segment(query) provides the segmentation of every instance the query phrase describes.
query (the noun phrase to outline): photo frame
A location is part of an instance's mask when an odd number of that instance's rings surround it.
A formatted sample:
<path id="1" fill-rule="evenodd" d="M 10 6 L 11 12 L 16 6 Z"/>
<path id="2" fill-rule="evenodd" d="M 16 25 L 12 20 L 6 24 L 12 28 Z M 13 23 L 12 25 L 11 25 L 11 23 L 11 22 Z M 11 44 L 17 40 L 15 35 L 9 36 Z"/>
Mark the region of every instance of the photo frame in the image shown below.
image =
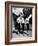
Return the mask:
<path id="1" fill-rule="evenodd" d="M 18 2 L 14 2 L 9 1 L 5 2 L 5 44 L 9 45 L 10 44 L 16 44 L 29 43 L 33 43 L 37 42 L 37 4 L 36 3 L 32 3 Z"/>

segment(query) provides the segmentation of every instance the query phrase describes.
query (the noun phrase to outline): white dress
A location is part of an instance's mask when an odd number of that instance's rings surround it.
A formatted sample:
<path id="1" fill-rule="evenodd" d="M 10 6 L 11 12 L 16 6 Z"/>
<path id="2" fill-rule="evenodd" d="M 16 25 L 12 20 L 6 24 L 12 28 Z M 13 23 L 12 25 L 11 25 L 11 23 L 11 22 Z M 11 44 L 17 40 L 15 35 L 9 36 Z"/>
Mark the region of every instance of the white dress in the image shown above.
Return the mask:
<path id="1" fill-rule="evenodd" d="M 22 17 L 18 17 L 17 19 L 17 23 L 22 23 L 23 25 L 24 21 L 24 18 Z"/>

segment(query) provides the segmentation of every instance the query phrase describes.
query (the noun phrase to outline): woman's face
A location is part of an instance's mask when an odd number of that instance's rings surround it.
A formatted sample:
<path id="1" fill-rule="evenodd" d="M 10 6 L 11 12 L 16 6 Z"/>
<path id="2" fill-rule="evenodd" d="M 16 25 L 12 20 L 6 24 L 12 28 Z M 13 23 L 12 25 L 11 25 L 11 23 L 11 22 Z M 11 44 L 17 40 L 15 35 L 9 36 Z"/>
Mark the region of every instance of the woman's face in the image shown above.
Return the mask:
<path id="1" fill-rule="evenodd" d="M 26 14 L 28 14 L 29 10 L 27 9 L 25 9 L 24 12 Z"/>

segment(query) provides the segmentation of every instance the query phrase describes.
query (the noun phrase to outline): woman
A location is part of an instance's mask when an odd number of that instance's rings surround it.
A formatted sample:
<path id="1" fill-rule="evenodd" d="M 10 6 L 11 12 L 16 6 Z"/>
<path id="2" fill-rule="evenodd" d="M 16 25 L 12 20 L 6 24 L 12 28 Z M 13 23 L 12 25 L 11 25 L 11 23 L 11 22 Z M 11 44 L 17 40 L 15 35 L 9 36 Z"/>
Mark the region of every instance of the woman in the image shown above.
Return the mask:
<path id="1" fill-rule="evenodd" d="M 27 26 L 27 33 L 29 30 L 29 23 L 33 24 L 32 23 L 32 8 L 27 8 L 27 7 L 23 9 L 24 19 L 25 19 L 25 23 Z"/>
<path id="2" fill-rule="evenodd" d="M 18 27 L 19 25 L 18 29 L 19 33 L 22 33 L 23 35 L 24 27 L 24 21 L 23 14 L 21 12 L 20 15 L 17 19 Z"/>

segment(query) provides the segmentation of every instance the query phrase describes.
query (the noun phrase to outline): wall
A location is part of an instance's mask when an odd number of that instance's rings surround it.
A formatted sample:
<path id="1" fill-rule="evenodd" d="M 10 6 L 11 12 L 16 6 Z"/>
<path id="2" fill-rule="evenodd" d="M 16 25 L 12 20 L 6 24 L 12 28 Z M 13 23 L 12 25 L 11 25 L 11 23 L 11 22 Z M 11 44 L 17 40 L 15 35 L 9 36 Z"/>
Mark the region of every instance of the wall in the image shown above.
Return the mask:
<path id="1" fill-rule="evenodd" d="M 0 46 L 5 46 L 5 0 L 0 0 Z M 30 44 L 18 44 L 18 45 L 13 45 L 13 46 L 38 46 L 38 43 L 30 43 Z M 33 3 L 37 3 L 38 4 L 38 0 L 13 0 L 18 2 L 19 1 L 19 2 L 33 2 Z M 38 25 L 38 7 L 37 7 L 37 25 Z M 37 32 L 37 35 L 38 35 L 38 32 Z M 12 46 L 12 45 L 9 45 Z M 7 1 L 7 0 L 6 1 Z M 9 0 L 8 0 L 9 1 Z M 12 1 L 12 0 L 11 1 Z M 38 5 L 37 6 L 38 6 Z M 38 29 L 37 29 L 38 30 Z M 38 38 L 37 38 L 38 39 Z M 6 46 L 7 46 L 7 45 Z"/>

